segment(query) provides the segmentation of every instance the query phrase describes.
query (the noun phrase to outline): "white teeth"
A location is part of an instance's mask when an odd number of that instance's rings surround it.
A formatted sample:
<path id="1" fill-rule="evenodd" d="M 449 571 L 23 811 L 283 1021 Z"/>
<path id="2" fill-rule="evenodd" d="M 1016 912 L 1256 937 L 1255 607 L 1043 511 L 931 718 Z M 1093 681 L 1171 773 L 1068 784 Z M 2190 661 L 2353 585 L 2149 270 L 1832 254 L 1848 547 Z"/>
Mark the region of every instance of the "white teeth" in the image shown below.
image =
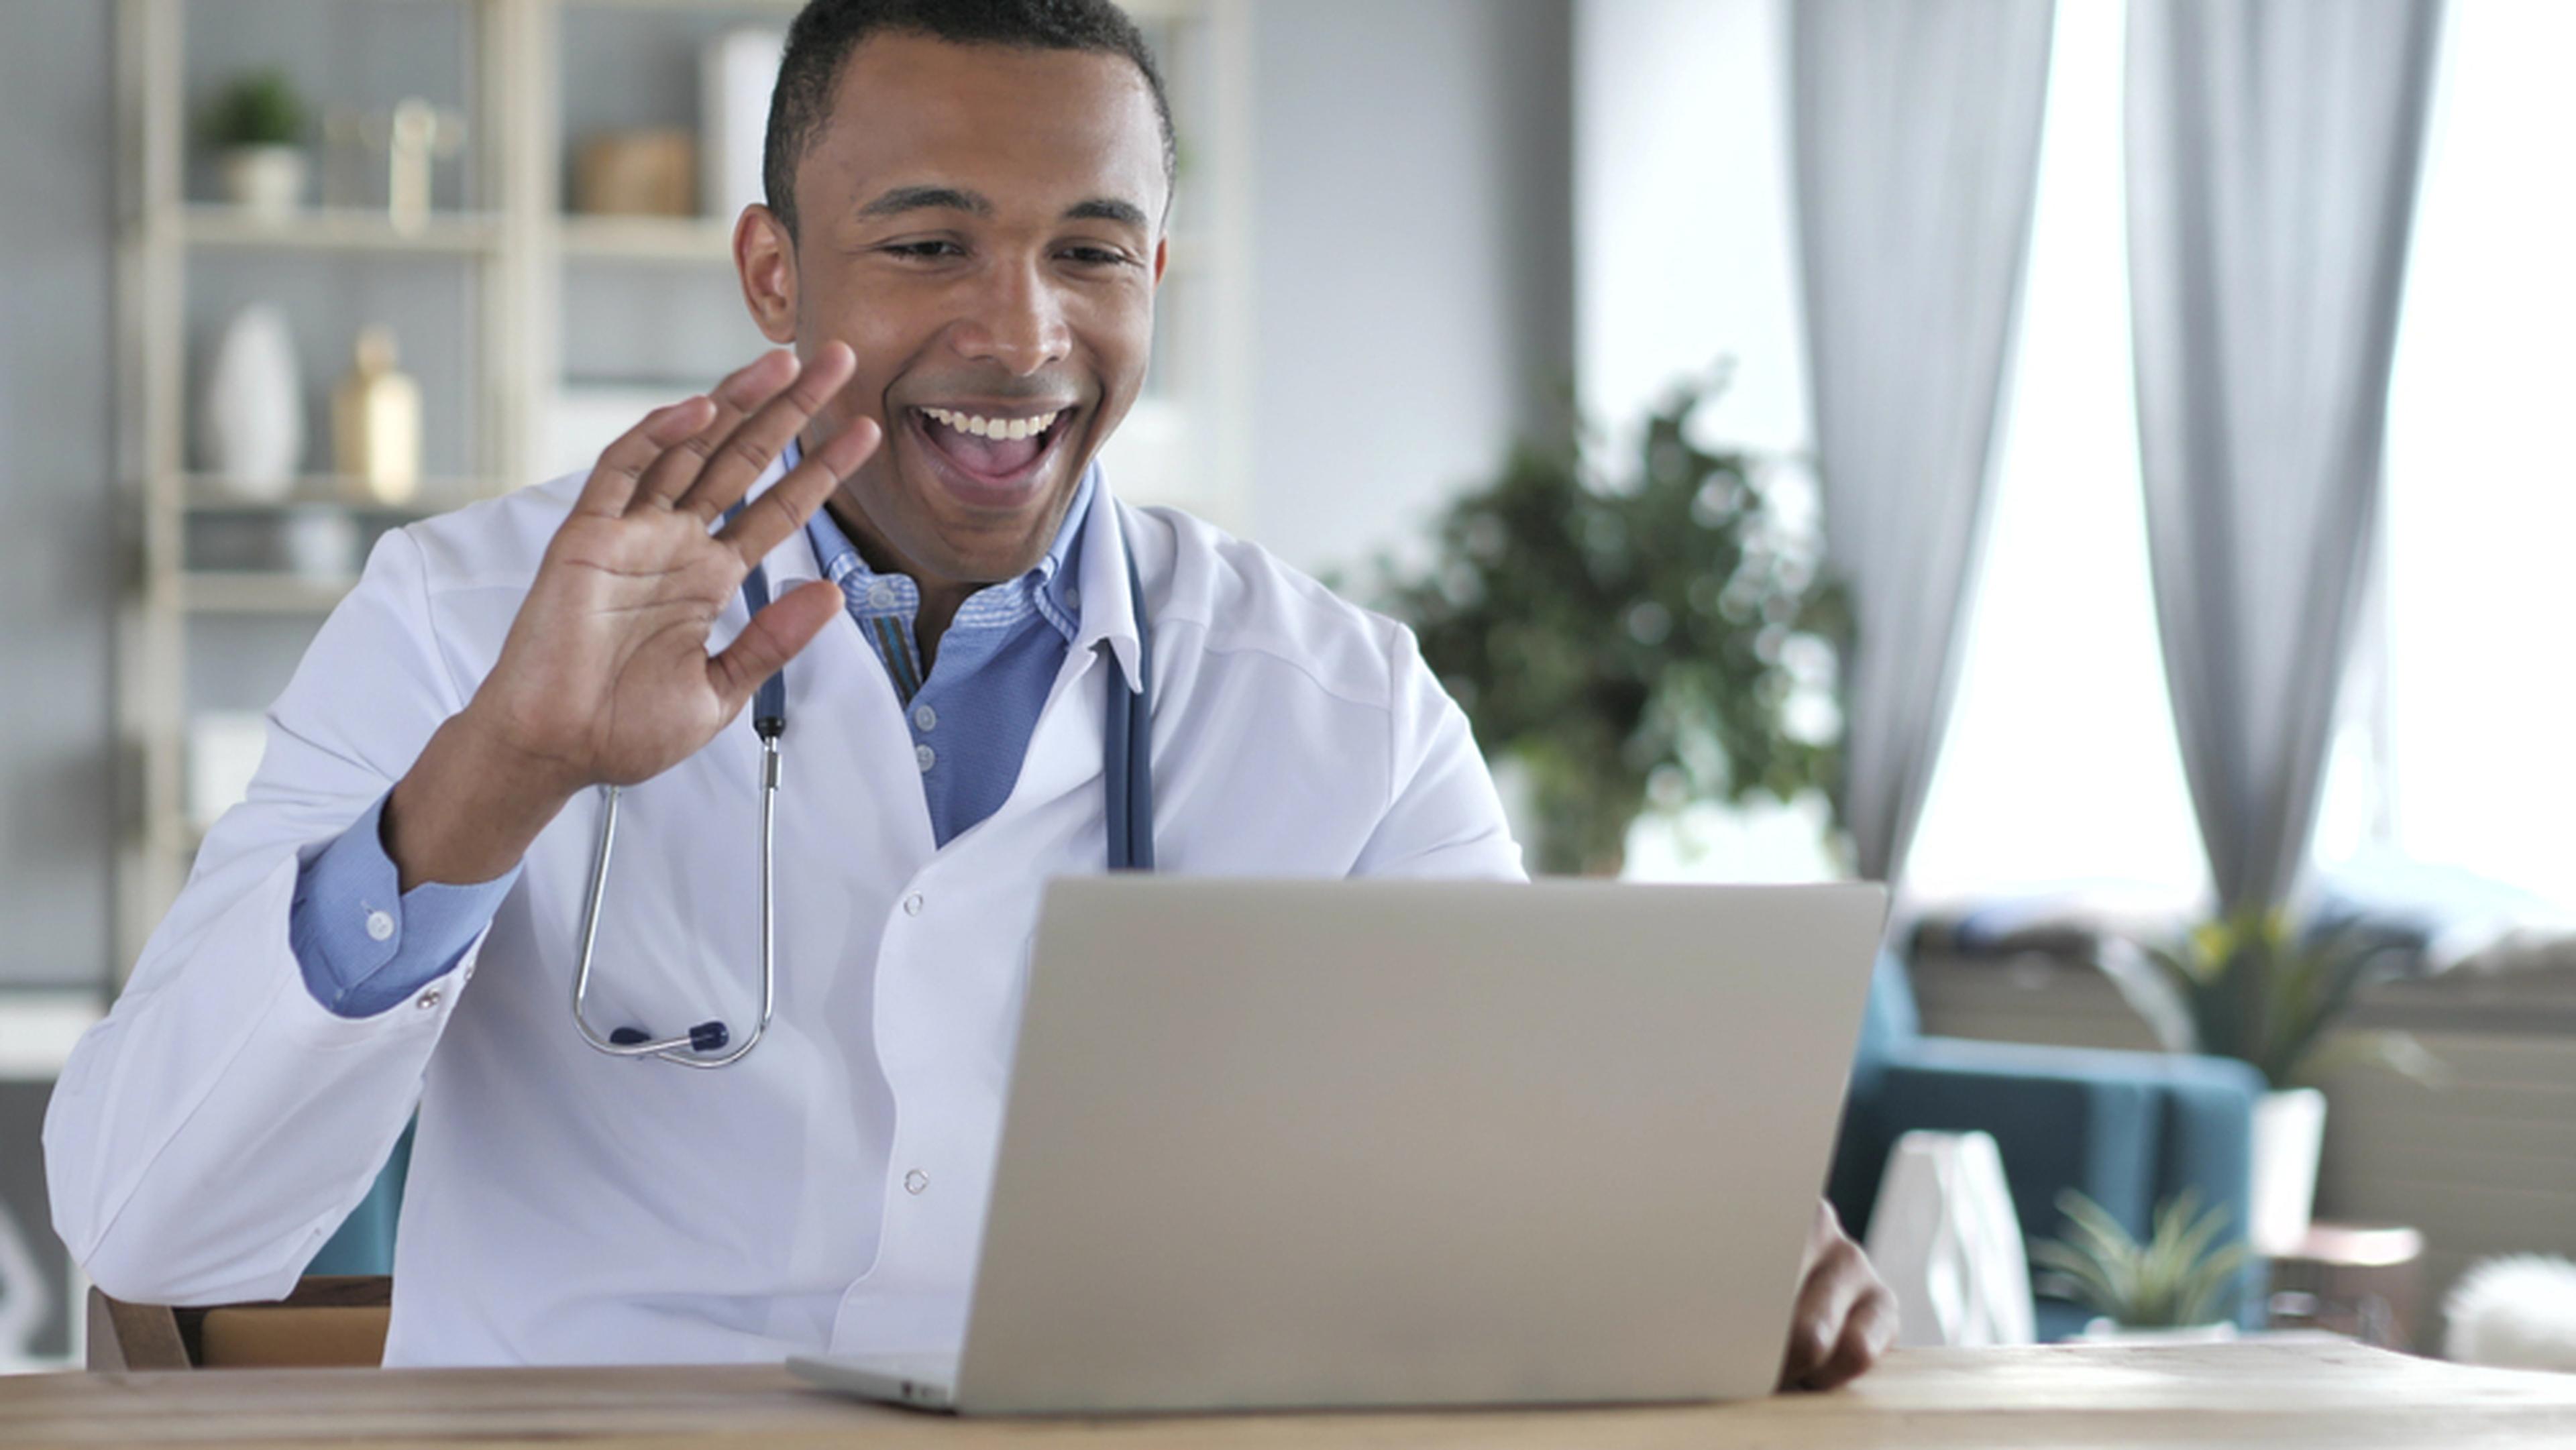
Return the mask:
<path id="1" fill-rule="evenodd" d="M 1028 438 L 1044 432 L 1061 416 L 1061 410 L 1032 418 L 1000 419 L 965 414 L 949 409 L 927 408 L 925 414 L 945 426 L 974 436 L 1004 440 Z"/>

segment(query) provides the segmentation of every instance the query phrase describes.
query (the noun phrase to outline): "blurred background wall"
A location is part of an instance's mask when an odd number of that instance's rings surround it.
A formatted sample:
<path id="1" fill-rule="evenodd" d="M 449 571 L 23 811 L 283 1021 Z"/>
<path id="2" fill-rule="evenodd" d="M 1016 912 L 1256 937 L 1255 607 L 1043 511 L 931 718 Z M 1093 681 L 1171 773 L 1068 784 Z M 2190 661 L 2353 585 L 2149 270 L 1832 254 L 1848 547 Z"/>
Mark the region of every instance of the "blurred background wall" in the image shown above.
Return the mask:
<path id="1" fill-rule="evenodd" d="M 110 944 L 112 836 L 112 633 L 118 589 L 114 424 L 112 7 L 87 0 L 13 0 L 0 15 L 0 494 L 10 514 L 0 533 L 0 864 L 0 984 L 88 985 L 100 982 Z"/>

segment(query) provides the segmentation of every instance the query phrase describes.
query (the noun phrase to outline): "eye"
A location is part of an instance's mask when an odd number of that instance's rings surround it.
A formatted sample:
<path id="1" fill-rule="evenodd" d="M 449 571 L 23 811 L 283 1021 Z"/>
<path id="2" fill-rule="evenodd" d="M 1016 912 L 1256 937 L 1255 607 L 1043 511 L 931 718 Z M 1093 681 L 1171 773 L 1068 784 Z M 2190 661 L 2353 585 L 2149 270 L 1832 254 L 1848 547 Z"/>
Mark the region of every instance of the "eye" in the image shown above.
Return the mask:
<path id="1" fill-rule="evenodd" d="M 1078 264 L 1089 266 L 1112 266 L 1129 264 L 1132 260 L 1124 253 L 1110 248 L 1091 246 L 1077 246 L 1065 250 L 1061 255 Z"/>
<path id="2" fill-rule="evenodd" d="M 879 250 L 889 255 L 908 260 L 936 260 L 965 254 L 955 242 L 940 239 L 889 244 Z"/>

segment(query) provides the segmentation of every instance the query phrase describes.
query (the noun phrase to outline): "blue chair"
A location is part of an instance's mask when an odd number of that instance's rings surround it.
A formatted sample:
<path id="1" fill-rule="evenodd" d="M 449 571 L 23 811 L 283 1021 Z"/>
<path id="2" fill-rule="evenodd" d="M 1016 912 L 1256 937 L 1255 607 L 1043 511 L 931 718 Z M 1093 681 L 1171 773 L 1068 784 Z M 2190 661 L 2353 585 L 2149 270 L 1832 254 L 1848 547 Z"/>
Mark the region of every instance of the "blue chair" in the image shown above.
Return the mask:
<path id="1" fill-rule="evenodd" d="M 2243 1241 L 2250 1211 L 2251 1120 L 2265 1082 L 2250 1065 L 2228 1059 L 2173 1054 L 2039 1046 L 1924 1036 L 1905 966 L 1891 954 L 1881 954 L 1865 1019 L 1827 1194 L 1855 1237 L 1865 1235 L 1889 1152 L 1908 1130 L 1983 1131 L 1995 1137 L 2025 1240 L 2059 1236 L 2065 1225 L 2054 1198 L 2073 1187 L 2100 1203 L 2134 1234 L 2144 1234 L 2156 1205 L 2190 1187 L 2228 1214 L 2229 1241 Z M 2069 1302 L 2037 1300 L 2037 1327 L 2043 1341 L 2079 1331 L 2089 1312 Z M 2250 1265 L 2231 1313 L 2248 1328 L 2259 1324 L 2263 1265 Z"/>

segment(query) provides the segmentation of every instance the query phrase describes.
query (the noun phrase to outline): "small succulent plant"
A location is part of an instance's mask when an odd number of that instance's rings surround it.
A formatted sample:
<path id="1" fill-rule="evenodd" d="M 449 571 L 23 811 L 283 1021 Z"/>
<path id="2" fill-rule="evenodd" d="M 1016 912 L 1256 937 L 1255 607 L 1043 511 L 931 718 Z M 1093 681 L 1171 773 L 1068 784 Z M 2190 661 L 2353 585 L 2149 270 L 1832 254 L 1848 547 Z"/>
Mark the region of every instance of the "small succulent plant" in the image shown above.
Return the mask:
<path id="1" fill-rule="evenodd" d="M 2104 1207 L 2077 1190 L 2060 1192 L 2056 1203 L 2070 1224 L 2066 1237 L 2033 1244 L 2031 1262 L 2044 1272 L 2036 1284 L 2041 1293 L 2078 1302 L 2125 1328 L 2175 1328 L 2205 1325 L 2219 1319 L 2248 1256 L 2243 1242 L 2218 1244 L 2228 1218 L 2223 1207 L 2202 1208 L 2198 1190 L 2186 1189 L 2157 1208 L 2148 1241 L 2141 1245 Z"/>

